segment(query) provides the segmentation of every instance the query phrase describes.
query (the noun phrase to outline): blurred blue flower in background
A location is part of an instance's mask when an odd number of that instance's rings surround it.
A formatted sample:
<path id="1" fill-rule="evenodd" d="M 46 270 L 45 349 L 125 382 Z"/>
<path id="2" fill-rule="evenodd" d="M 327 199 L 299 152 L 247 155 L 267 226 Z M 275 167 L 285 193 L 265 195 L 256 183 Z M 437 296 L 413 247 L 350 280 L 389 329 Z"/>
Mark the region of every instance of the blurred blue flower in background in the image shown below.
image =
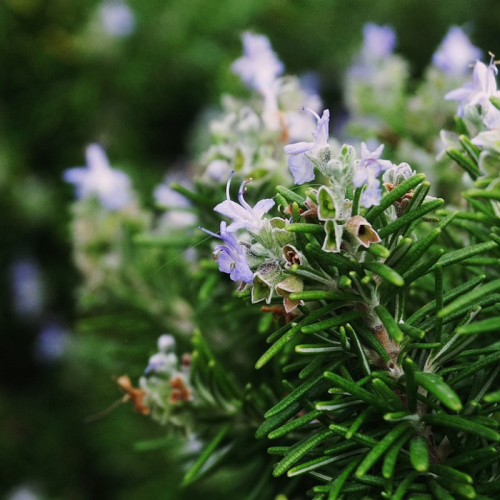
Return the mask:
<path id="1" fill-rule="evenodd" d="M 253 34 L 249 32 L 245 32 L 242 36 L 243 41 L 244 55 L 233 63 L 232 70 L 235 74 L 239 75 L 245 84 L 265 95 L 272 86 L 277 77 L 283 73 L 284 69 L 284 65 L 277 57 L 272 48 L 269 40 L 266 36 Z"/>
<path id="2" fill-rule="evenodd" d="M 363 43 L 362 52 L 365 57 L 372 58 L 381 59 L 391 54 L 394 48 L 396 41 L 396 37 L 394 31 L 388 26 L 381 26 L 371 23 L 367 23 L 363 28 Z"/>
<path id="3" fill-rule="evenodd" d="M 43 307 L 43 285 L 41 279 L 41 273 L 38 263 L 31 259 L 27 258 L 15 261 L 11 266 L 10 272 L 11 276 L 13 310 L 20 316 L 24 316 L 35 317 L 41 314 Z"/>
<path id="4" fill-rule="evenodd" d="M 124 2 L 119 0 L 105 0 L 99 7 L 99 19 L 104 30 L 108 34 L 115 37 L 125 37 L 129 35 L 134 31 L 136 24 L 135 15 L 131 8 Z"/>
<path id="5" fill-rule="evenodd" d="M 451 27 L 438 49 L 433 55 L 432 60 L 433 65 L 450 75 L 462 75 L 468 72 L 470 64 L 476 60 L 482 58 L 482 51 L 471 43 L 466 33 L 460 28 L 455 26 Z"/>
<path id="6" fill-rule="evenodd" d="M 41 362 L 49 363 L 55 361 L 64 355 L 67 345 L 68 335 L 68 331 L 55 321 L 48 321 L 42 328 L 35 343 L 35 357 Z"/>
<path id="7" fill-rule="evenodd" d="M 118 210 L 130 203 L 133 199 L 130 180 L 126 174 L 118 170 L 111 168 L 105 153 L 101 146 L 97 144 L 90 144 L 86 150 L 86 154 L 87 166 L 72 168 L 65 171 L 63 176 L 65 181 L 76 185 L 76 197 L 84 199 L 96 196 L 102 205 L 109 210 Z"/>

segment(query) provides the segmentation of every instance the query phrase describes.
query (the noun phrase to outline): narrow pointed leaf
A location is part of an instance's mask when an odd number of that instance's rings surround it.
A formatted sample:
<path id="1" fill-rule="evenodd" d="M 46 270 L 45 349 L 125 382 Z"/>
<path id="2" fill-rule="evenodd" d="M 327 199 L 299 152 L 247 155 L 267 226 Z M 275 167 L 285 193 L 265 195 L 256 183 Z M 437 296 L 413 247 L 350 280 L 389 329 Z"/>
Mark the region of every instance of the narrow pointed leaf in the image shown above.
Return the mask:
<path id="1" fill-rule="evenodd" d="M 401 423 L 388 432 L 386 436 L 369 452 L 357 469 L 355 473 L 356 477 L 362 477 L 386 451 L 408 428 L 408 423 Z"/>
<path id="2" fill-rule="evenodd" d="M 335 317 L 302 327 L 301 329 L 302 333 L 306 334 L 310 334 L 319 332 L 319 331 L 340 326 L 352 321 L 360 318 L 364 316 L 364 313 L 357 311 L 352 311 Z"/>
<path id="3" fill-rule="evenodd" d="M 332 303 L 308 314 L 307 316 L 296 324 L 289 330 L 266 351 L 256 363 L 255 368 L 259 369 L 263 366 L 279 352 L 283 349 L 288 342 L 300 332 L 303 326 L 314 322 L 335 308 L 337 304 Z"/>
<path id="4" fill-rule="evenodd" d="M 182 482 L 182 485 L 185 486 L 191 483 L 195 479 L 202 468 L 207 462 L 214 453 L 221 442 L 229 431 L 231 427 L 228 423 L 222 428 L 212 440 L 204 449 L 194 464 L 185 475 Z"/>
<path id="5" fill-rule="evenodd" d="M 398 287 L 402 287 L 405 283 L 403 278 L 400 274 L 390 267 L 384 264 L 375 262 L 369 263 L 363 263 L 363 267 L 368 270 L 378 275 L 388 282 Z"/>
<path id="6" fill-rule="evenodd" d="M 425 203 L 418 208 L 409 212 L 404 214 L 402 217 L 397 219 L 389 224 L 378 231 L 379 236 L 383 239 L 409 224 L 414 221 L 420 219 L 428 213 L 434 210 L 443 205 L 444 200 L 440 199 L 437 199 L 432 201 Z"/>
<path id="7" fill-rule="evenodd" d="M 482 243 L 463 248 L 458 250 L 446 253 L 438 262 L 437 264 L 443 268 L 462 261 L 478 254 L 499 247 L 493 240 L 488 242 Z"/>
<path id="8" fill-rule="evenodd" d="M 384 478 L 389 479 L 393 476 L 398 456 L 400 451 L 403 446 L 410 438 L 413 433 L 413 429 L 408 429 L 403 435 L 394 442 L 388 450 L 384 458 L 382 469 L 382 474 Z"/>
<path id="9" fill-rule="evenodd" d="M 435 374 L 416 371 L 414 371 L 415 382 L 424 388 L 450 409 L 454 411 L 460 411 L 462 408 L 462 404 L 458 396 L 444 381 L 441 376 Z"/>
<path id="10" fill-rule="evenodd" d="M 366 215 L 366 220 L 371 223 L 375 220 L 375 218 L 383 212 L 390 206 L 408 192 L 413 189 L 419 184 L 425 180 L 425 174 L 416 174 L 394 187 L 394 189 L 384 196 L 378 205 L 373 206 Z"/>
<path id="11" fill-rule="evenodd" d="M 429 454 L 426 439 L 422 436 L 416 435 L 410 442 L 410 460 L 413 466 L 416 470 L 420 472 L 424 472 L 428 470 L 429 466 Z"/>
<path id="12" fill-rule="evenodd" d="M 500 317 L 493 317 L 482 321 L 476 322 L 461 326 L 455 331 L 460 335 L 466 335 L 483 333 L 487 333 L 496 331 L 500 331 Z"/>
<path id="13" fill-rule="evenodd" d="M 384 306 L 380 305 L 374 308 L 374 309 L 387 331 L 387 332 L 392 339 L 397 342 L 402 342 L 404 338 L 402 333 L 398 325 L 391 314 L 387 310 Z"/>
<path id="14" fill-rule="evenodd" d="M 303 197 L 295 192 L 283 186 L 278 185 L 276 188 L 277 193 L 278 193 L 282 196 L 290 203 L 296 202 L 301 208 L 307 208 L 305 205 L 305 201 Z"/>
<path id="15" fill-rule="evenodd" d="M 361 400 L 368 404 L 380 409 L 384 410 L 387 408 L 383 401 L 382 401 L 375 395 L 360 387 L 356 384 L 334 373 L 328 371 L 324 373 L 324 377 L 328 380 L 332 382 L 335 386 L 340 388 L 349 393 L 356 398 Z"/>
<path id="16" fill-rule="evenodd" d="M 363 301 L 362 297 L 356 294 L 349 293 L 345 292 L 340 292 L 324 290 L 310 290 L 312 291 L 293 292 L 289 294 L 290 299 L 295 301 L 302 300 L 306 301 L 319 300 L 346 301 L 350 301 L 361 302 Z"/>
<path id="17" fill-rule="evenodd" d="M 468 419 L 458 416 L 442 414 L 427 414 L 422 417 L 422 420 L 427 424 L 445 427 L 463 431 L 467 433 L 473 434 L 496 442 L 500 441 L 500 435 L 499 433 L 480 424 L 473 422 Z"/>
<path id="18" fill-rule="evenodd" d="M 464 309 L 470 308 L 470 306 L 482 298 L 500 290 L 500 279 L 496 279 L 462 296 L 450 304 L 446 306 L 438 313 L 440 317 L 445 317 L 451 314 Z"/>
<path id="19" fill-rule="evenodd" d="M 299 460 L 310 450 L 314 448 L 329 437 L 335 433 L 329 429 L 324 430 L 315 434 L 305 441 L 293 451 L 282 459 L 276 466 L 273 471 L 273 476 L 278 477 L 286 472 L 293 465 Z"/>

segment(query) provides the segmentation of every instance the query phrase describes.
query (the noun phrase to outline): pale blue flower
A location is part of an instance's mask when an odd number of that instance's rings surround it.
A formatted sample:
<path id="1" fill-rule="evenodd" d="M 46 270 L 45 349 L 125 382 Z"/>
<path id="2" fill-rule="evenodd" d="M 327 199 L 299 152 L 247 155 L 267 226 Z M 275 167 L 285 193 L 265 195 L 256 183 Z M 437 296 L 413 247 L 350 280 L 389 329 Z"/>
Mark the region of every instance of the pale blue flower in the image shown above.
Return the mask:
<path id="1" fill-rule="evenodd" d="M 252 208 L 245 200 L 243 195 L 246 190 L 245 185 L 251 181 L 251 179 L 243 181 L 240 187 L 238 194 L 239 204 L 232 201 L 229 194 L 231 180 L 235 171 L 232 171 L 226 186 L 226 193 L 227 199 L 223 202 L 217 205 L 213 210 L 235 221 L 226 228 L 229 233 L 244 228 L 251 232 L 258 233 L 263 225 L 263 215 L 267 213 L 275 204 L 274 200 L 270 199 L 265 199 L 261 200 Z"/>
<path id="2" fill-rule="evenodd" d="M 500 97 L 500 93 L 497 90 L 496 76 L 498 71 L 492 58 L 488 67 L 480 61 L 476 62 L 473 72 L 473 83 L 467 83 L 461 88 L 451 91 L 445 95 L 445 99 L 450 100 L 456 100 L 460 103 L 457 112 L 458 116 L 464 116 L 469 107 L 480 106 L 482 118 L 484 123 L 488 129 L 496 128 L 500 128 L 500 111 L 488 100 L 492 96 Z"/>
<path id="3" fill-rule="evenodd" d="M 99 6 L 99 16 L 103 29 L 110 35 L 114 37 L 125 37 L 129 35 L 134 31 L 136 22 L 134 13 L 130 7 L 124 2 L 120 0 L 106 0 Z"/>
<path id="4" fill-rule="evenodd" d="M 219 235 L 200 227 L 200 229 L 212 236 L 223 240 L 225 244 L 216 246 L 214 250 L 214 257 L 217 260 L 220 272 L 228 273 L 233 281 L 242 281 L 250 284 L 253 280 L 253 274 L 248 264 L 245 252 L 242 247 L 238 243 L 233 235 L 227 231 L 227 224 L 222 220 L 220 227 L 220 235 Z"/>
<path id="5" fill-rule="evenodd" d="M 233 63 L 232 70 L 235 74 L 239 75 L 245 84 L 254 89 L 264 94 L 269 91 L 277 77 L 283 73 L 284 67 L 272 49 L 269 39 L 263 35 L 259 35 L 248 32 L 244 32 L 242 36 L 243 41 L 244 55 Z"/>
<path id="6" fill-rule="evenodd" d="M 178 363 L 178 359 L 175 353 L 171 352 L 158 352 L 149 358 L 148 366 L 146 368 L 144 372 L 146 374 L 152 373 L 159 374 L 170 375 L 174 373 L 177 369 Z"/>
<path id="7" fill-rule="evenodd" d="M 353 183 L 354 187 L 358 188 L 366 184 L 367 186 L 361 197 L 361 202 L 364 207 L 368 208 L 374 205 L 378 205 L 381 199 L 382 192 L 380 186 L 380 182 L 378 178 L 381 172 L 386 170 L 392 167 L 392 162 L 388 160 L 381 160 L 380 157 L 384 149 L 384 145 L 378 146 L 374 151 L 370 152 L 363 141 L 361 144 L 361 157 L 353 178 Z"/>
<path id="8" fill-rule="evenodd" d="M 364 24 L 363 31 L 363 45 L 362 52 L 365 57 L 370 58 L 381 59 L 386 57 L 392 53 L 396 42 L 396 37 L 394 31 L 388 26 L 380 26 L 372 23 Z"/>
<path id="9" fill-rule="evenodd" d="M 56 322 L 51 322 L 44 325 L 36 341 L 35 348 L 35 357 L 41 362 L 51 362 L 55 361 L 64 355 L 68 345 L 69 332 Z"/>
<path id="10" fill-rule="evenodd" d="M 178 183 L 188 188 L 192 187 L 190 182 L 185 176 L 178 172 L 174 172 L 166 175 L 163 183 L 157 186 L 154 191 L 154 198 L 157 205 L 167 208 L 187 208 L 191 206 L 190 201 L 184 196 L 170 187 L 171 183 Z"/>
<path id="11" fill-rule="evenodd" d="M 12 300 L 13 310 L 20 316 L 24 318 L 38 316 L 42 312 L 44 301 L 43 285 L 40 267 L 37 262 L 31 259 L 21 259 L 14 262 L 11 267 L 12 293 Z"/>
<path id="12" fill-rule="evenodd" d="M 97 197 L 102 205 L 109 210 L 117 210 L 123 208 L 133 200 L 130 179 L 125 173 L 110 167 L 108 160 L 103 149 L 98 144 L 90 144 L 86 150 L 86 154 L 87 166 L 68 169 L 64 172 L 63 177 L 65 181 L 76 185 L 76 197 L 85 199 L 93 197 Z"/>
<path id="13" fill-rule="evenodd" d="M 433 55 L 432 59 L 433 65 L 450 75 L 462 75 L 468 71 L 470 63 L 482 57 L 482 51 L 472 44 L 466 34 L 461 28 L 455 26 L 450 28 L 438 49 Z"/>
<path id="14" fill-rule="evenodd" d="M 309 111 L 317 118 L 317 125 L 315 130 L 312 134 L 314 139 L 313 142 L 300 142 L 285 146 L 284 150 L 286 154 L 290 155 L 288 161 L 290 169 L 294 179 L 294 184 L 301 184 L 313 180 L 315 176 L 314 171 L 314 166 L 310 159 L 307 157 L 306 153 L 313 155 L 321 148 L 328 145 L 329 131 L 329 121 L 330 115 L 329 110 L 324 110 L 320 119 L 319 115 L 309 108 L 305 108 Z"/>

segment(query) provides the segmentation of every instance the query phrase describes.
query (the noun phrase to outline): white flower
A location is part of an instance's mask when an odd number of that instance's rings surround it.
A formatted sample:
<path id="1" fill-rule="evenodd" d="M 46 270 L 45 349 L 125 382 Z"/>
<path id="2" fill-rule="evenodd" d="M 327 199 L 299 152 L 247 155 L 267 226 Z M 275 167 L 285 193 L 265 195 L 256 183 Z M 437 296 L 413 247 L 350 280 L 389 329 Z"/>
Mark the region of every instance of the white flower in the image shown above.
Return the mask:
<path id="1" fill-rule="evenodd" d="M 234 222 L 227 226 L 227 232 L 233 232 L 244 227 L 251 232 L 258 233 L 263 225 L 262 217 L 274 206 L 275 202 L 271 199 L 265 199 L 261 200 L 252 208 L 244 199 L 243 195 L 245 191 L 245 186 L 251 179 L 243 181 L 238 192 L 238 199 L 240 204 L 231 201 L 229 191 L 231 180 L 234 172 L 233 170 L 226 186 L 226 193 L 227 199 L 215 207 L 214 211 L 232 219 Z"/>
<path id="2" fill-rule="evenodd" d="M 380 181 L 377 179 L 381 172 L 386 170 L 393 166 L 389 160 L 381 160 L 380 157 L 385 145 L 380 145 L 372 152 L 369 151 L 365 143 L 361 142 L 361 158 L 353 178 L 353 185 L 358 188 L 367 183 L 367 189 L 362 193 L 361 202 L 364 207 L 368 208 L 374 205 L 378 205 L 381 199 L 382 192 L 380 186 Z"/>
<path id="3" fill-rule="evenodd" d="M 476 46 L 472 45 L 468 37 L 461 28 L 455 26 L 451 27 L 438 49 L 433 55 L 432 60 L 433 64 L 447 74 L 452 75 L 462 75 L 468 71 L 470 63 L 480 58 L 482 55 L 481 51 Z"/>
<path id="4" fill-rule="evenodd" d="M 329 110 L 324 110 L 323 114 L 321 117 L 309 108 L 305 108 L 309 111 L 317 118 L 317 125 L 315 130 L 312 134 L 314 139 L 313 142 L 300 142 L 285 146 L 284 150 L 286 154 L 290 155 L 288 161 L 291 173 L 293 174 L 295 184 L 302 184 L 310 181 L 314 179 L 314 166 L 310 159 L 307 157 L 306 153 L 313 155 L 317 153 L 321 147 L 328 146 L 329 130 L 329 121 L 330 115 Z"/>
<path id="5" fill-rule="evenodd" d="M 478 106 L 481 108 L 481 116 L 484 123 L 488 129 L 496 128 L 500 128 L 500 111 L 488 100 L 492 96 L 500 97 L 500 93 L 497 90 L 496 76 L 498 71 L 492 58 L 488 67 L 480 61 L 476 62 L 473 72 L 473 83 L 467 83 L 461 88 L 453 90 L 445 95 L 445 99 L 450 100 L 458 100 L 459 106 L 457 113 L 460 116 L 465 116 L 466 112 Z"/>
<path id="6" fill-rule="evenodd" d="M 233 63 L 232 67 L 232 71 L 240 76 L 246 85 L 264 94 L 269 91 L 277 77 L 283 72 L 284 66 L 273 51 L 268 38 L 263 35 L 257 35 L 249 32 L 245 32 L 242 37 L 244 50 L 244 55 Z"/>
<path id="7" fill-rule="evenodd" d="M 86 150 L 86 154 L 87 166 L 68 169 L 64 172 L 63 177 L 65 181 L 75 184 L 76 188 L 76 197 L 86 199 L 94 196 L 97 197 L 103 206 L 110 210 L 117 210 L 122 208 L 128 204 L 133 200 L 129 177 L 124 173 L 110 167 L 108 160 L 103 149 L 98 144 L 90 144 Z"/>

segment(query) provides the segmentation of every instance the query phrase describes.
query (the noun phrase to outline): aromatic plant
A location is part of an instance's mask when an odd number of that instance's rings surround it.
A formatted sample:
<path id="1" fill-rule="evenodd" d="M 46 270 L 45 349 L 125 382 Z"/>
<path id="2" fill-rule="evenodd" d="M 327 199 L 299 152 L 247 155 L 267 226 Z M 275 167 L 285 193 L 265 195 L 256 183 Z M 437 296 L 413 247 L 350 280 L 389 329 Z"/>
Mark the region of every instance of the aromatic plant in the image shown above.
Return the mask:
<path id="1" fill-rule="evenodd" d="M 126 256 L 133 270 L 141 252 L 171 251 L 183 242 L 196 250 L 175 260 L 186 280 L 174 292 L 186 308 L 162 306 L 161 290 L 152 291 L 146 275 L 137 274 L 135 283 L 119 282 L 152 298 L 134 303 L 152 318 L 161 318 L 170 335 L 162 335 L 137 388 L 127 379 L 120 384 L 137 410 L 182 433 L 201 448 L 182 480 L 186 486 L 225 469 L 239 478 L 225 487 L 226 498 L 256 498 L 373 499 L 444 499 L 463 498 L 492 499 L 500 497 L 499 456 L 500 352 L 495 334 L 500 327 L 499 227 L 500 95 L 496 89 L 496 65 L 475 61 L 472 84 L 465 81 L 463 66 L 479 54 L 461 31 L 452 31 L 443 43 L 424 84 L 411 97 L 406 89 L 406 63 L 391 53 L 395 37 L 387 27 L 368 26 L 365 34 L 367 41 L 349 75 L 352 113 L 348 129 L 361 135 L 345 145 L 329 137 L 330 111 L 295 79 L 279 77 L 283 68 L 264 36 L 244 34 L 245 55 L 232 68 L 254 92 L 247 101 L 226 98 L 222 117 L 212 123 L 212 145 L 199 164 L 203 170 L 188 188 L 178 183 L 162 190 L 168 204 L 177 192 L 189 200 L 180 208 L 197 217 L 183 224 L 176 240 L 172 221 L 154 227 L 147 221 L 129 240 L 137 253 Z M 413 152 L 428 145 L 436 123 L 405 123 L 407 104 L 412 103 L 412 120 L 419 120 L 417 101 L 437 94 L 431 88 L 437 81 L 464 86 L 446 93 L 446 100 L 459 102 L 456 120 L 447 105 L 439 106 L 438 124 L 455 128 L 441 134 L 443 145 L 427 149 L 427 158 L 442 150 L 437 164 L 454 169 L 455 191 L 463 191 L 463 197 L 438 198 L 425 174 L 399 158 L 405 150 L 400 144 L 413 144 Z M 72 172 L 67 179 L 78 184 L 85 199 L 87 186 Z M 105 280 L 98 283 L 110 294 L 126 295 L 120 286 L 112 291 Z M 302 109 L 290 96 L 315 103 Z M 206 259 L 212 239 L 214 263 Z M 207 210 L 218 192 L 219 198 L 213 212 Z M 423 106 L 423 120 L 433 106 Z M 208 236 L 192 229 L 197 223 Z M 385 153 L 383 138 L 390 137 Z M 440 181 L 439 170 L 431 175 Z"/>

